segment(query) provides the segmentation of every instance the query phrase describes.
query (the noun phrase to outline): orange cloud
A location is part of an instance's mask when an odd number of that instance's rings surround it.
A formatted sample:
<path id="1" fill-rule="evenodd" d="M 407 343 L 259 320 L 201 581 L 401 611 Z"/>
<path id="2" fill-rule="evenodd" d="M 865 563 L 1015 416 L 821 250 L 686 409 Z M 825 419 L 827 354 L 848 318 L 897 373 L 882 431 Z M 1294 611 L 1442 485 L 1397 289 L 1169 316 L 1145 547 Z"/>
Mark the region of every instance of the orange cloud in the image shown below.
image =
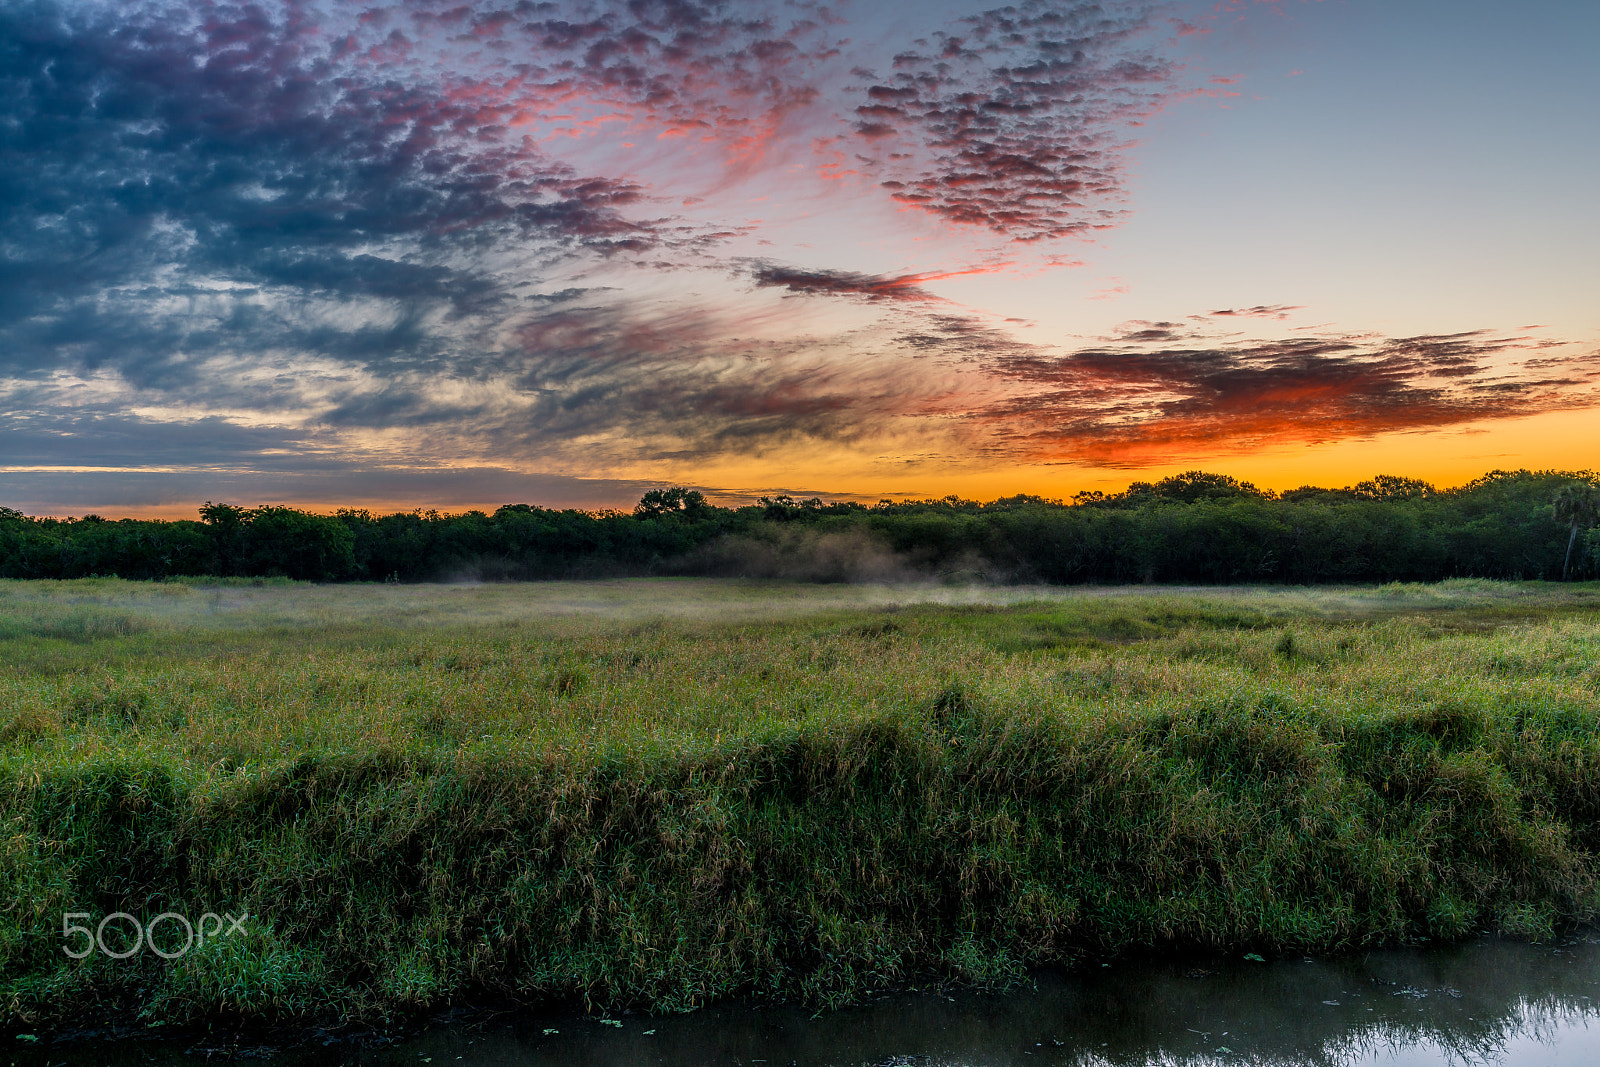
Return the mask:
<path id="1" fill-rule="evenodd" d="M 1549 344 L 1479 332 L 1397 338 L 1341 335 L 1229 344 L 1195 345 L 1202 337 L 1183 338 L 1173 323 L 1133 324 L 1120 344 L 1057 355 L 1011 350 L 994 360 L 995 373 L 1031 389 L 973 415 L 1016 455 L 1036 461 L 1078 460 L 1106 466 L 1131 467 L 1170 462 L 1176 457 L 1236 452 L 1272 444 L 1314 443 L 1575 409 L 1600 403 L 1600 357 L 1595 354 L 1516 359 L 1519 354 L 1543 351 Z"/>

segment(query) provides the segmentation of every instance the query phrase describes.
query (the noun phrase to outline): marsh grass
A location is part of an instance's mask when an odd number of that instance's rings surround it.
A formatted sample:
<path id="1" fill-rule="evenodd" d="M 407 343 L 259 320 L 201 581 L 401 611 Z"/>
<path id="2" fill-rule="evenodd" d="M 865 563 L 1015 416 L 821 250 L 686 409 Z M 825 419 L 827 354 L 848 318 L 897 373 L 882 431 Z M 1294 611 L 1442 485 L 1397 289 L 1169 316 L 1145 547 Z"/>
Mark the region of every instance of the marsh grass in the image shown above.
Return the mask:
<path id="1" fill-rule="evenodd" d="M 486 993 L 680 1010 L 735 993 L 833 1004 L 925 976 L 1000 985 L 1041 964 L 1137 949 L 1334 950 L 1496 929 L 1528 938 L 1596 915 L 1600 806 L 1600 597 L 1594 587 L 1460 583 L 1370 589 L 1177 591 L 805 587 L 686 581 L 441 588 L 155 585 L 103 581 L 0 584 L 0 710 L 0 1001 L 10 1019 L 58 1019 L 91 1006 L 161 1022 L 230 1016 L 380 1016 Z M 178 959 L 63 959 L 61 913 L 191 914 L 226 908 L 255 915 L 248 933 Z M 132 622 L 57 632 L 34 622 L 75 612 Z"/>

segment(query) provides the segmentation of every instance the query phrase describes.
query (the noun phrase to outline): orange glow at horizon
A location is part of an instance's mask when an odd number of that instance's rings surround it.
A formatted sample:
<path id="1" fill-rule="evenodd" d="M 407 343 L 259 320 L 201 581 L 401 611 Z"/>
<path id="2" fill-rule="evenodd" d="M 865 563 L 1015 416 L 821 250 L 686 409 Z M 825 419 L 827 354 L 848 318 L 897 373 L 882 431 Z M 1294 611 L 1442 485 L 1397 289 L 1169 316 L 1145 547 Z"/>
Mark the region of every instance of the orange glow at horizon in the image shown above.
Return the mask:
<path id="1" fill-rule="evenodd" d="M 1443 489 L 1459 486 L 1494 470 L 1562 470 L 1576 473 L 1600 471 L 1600 409 L 1591 408 L 1505 420 L 1494 420 L 1442 431 L 1432 430 L 1342 441 L 1314 447 L 1265 449 L 1246 458 L 1235 453 L 1189 458 L 1130 469 L 1048 464 L 997 464 L 984 469 L 911 470 L 893 477 L 881 469 L 866 471 L 836 455 L 826 469 L 745 461 L 716 463 L 714 480 L 697 478 L 686 468 L 651 477 L 647 471 L 628 472 L 627 479 L 643 486 L 697 485 L 715 502 L 729 506 L 780 493 L 869 502 L 881 499 L 937 499 L 950 495 L 983 501 L 1024 494 L 1068 501 L 1078 491 L 1119 492 L 1135 481 L 1151 482 L 1192 469 L 1224 474 L 1277 493 L 1307 485 L 1339 489 L 1382 473 L 1418 478 Z M 602 503 L 573 504 L 559 500 L 497 498 L 446 501 L 415 498 L 279 494 L 271 499 L 228 501 L 240 505 L 282 504 L 326 514 L 343 507 L 364 508 L 376 514 L 433 510 L 451 514 L 477 509 L 488 513 L 509 502 L 554 507 L 578 506 L 581 510 L 631 509 L 638 497 L 622 495 Z M 131 507 L 82 510 L 109 518 L 194 519 L 202 499 Z"/>

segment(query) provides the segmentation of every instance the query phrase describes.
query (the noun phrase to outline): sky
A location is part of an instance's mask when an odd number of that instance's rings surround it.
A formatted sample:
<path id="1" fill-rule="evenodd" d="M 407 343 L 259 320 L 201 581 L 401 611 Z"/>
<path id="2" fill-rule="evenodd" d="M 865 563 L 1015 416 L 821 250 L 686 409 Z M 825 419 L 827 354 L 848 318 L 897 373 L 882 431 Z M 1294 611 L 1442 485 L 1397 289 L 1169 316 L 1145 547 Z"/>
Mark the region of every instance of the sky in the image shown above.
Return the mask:
<path id="1" fill-rule="evenodd" d="M 407 0 L 396 3 L 0 0 L 0 504 L 32 514 L 191 515 L 202 501 L 455 510 L 511 503 L 625 508 L 651 487 L 682 483 L 728 504 L 776 493 L 859 499 L 1073 494 L 1205 468 L 1275 489 L 1346 485 L 1383 472 L 1457 485 L 1490 469 L 1600 467 L 1600 3 L 1566 0 L 1514 7 L 1482 0 L 1032 0 L 1000 6 L 963 0 Z"/>

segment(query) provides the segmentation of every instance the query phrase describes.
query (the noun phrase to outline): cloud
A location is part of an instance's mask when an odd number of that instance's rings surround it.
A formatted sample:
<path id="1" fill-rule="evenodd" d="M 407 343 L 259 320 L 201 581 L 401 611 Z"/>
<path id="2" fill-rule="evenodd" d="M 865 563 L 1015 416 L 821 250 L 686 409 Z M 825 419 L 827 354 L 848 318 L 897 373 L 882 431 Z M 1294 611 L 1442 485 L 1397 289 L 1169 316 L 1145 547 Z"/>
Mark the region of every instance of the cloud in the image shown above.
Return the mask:
<path id="1" fill-rule="evenodd" d="M 374 38 L 396 22 L 407 26 L 386 31 L 413 46 L 413 39 L 429 41 L 438 53 L 469 39 L 472 76 L 458 79 L 457 93 L 500 111 L 513 126 L 539 128 L 550 134 L 580 139 L 607 125 L 638 130 L 653 138 L 717 146 L 724 165 L 740 172 L 760 165 L 791 123 L 820 99 L 815 69 L 837 52 L 827 6 L 802 0 L 739 4 L 730 0 L 631 0 L 624 2 L 519 4 L 509 11 L 493 3 L 439 4 L 411 0 L 392 18 L 377 19 L 366 35 Z M 475 50 L 485 44 L 498 51 Z"/>
<path id="2" fill-rule="evenodd" d="M 1039 351 L 1000 354 L 993 362 L 995 372 L 1027 389 L 975 415 L 1016 455 L 1048 460 L 1074 459 L 1114 467 L 1129 467 L 1288 443 L 1315 443 L 1394 432 L 1414 431 L 1593 405 L 1600 401 L 1600 363 L 1593 355 L 1515 361 L 1515 356 L 1544 347 L 1525 338 L 1481 331 L 1396 338 L 1338 335 L 1193 346 L 1172 346 L 1162 325 L 1125 334 L 1120 344 L 1052 354 Z"/>
<path id="3" fill-rule="evenodd" d="M 0 432 L 0 454 L 8 468 L 121 468 L 133 463 L 158 468 L 201 466 L 234 469 L 269 469 L 289 462 L 298 467 L 316 463 L 308 436 L 278 427 L 250 427 L 215 416 L 177 421 L 155 420 L 105 408 L 70 412 L 13 410 L 5 412 Z"/>
<path id="4" fill-rule="evenodd" d="M 0 373 L 31 376 L 112 368 L 139 387 L 192 388 L 221 361 L 282 363 L 285 352 L 338 361 L 378 374 L 491 359 L 542 282 L 569 289 L 584 271 L 619 259 L 656 273 L 679 272 L 760 223 L 673 216 L 665 202 L 683 199 L 677 147 L 639 173 L 591 134 L 614 123 L 636 137 L 712 150 L 719 182 L 841 134 L 853 118 L 831 74 L 844 59 L 843 29 L 826 7 L 806 2 L 750 4 L 700 0 L 605 0 L 586 4 L 410 3 L 364 9 L 299 4 L 54 4 L 35 0 L 0 9 L 0 88 L 10 102 L 0 146 Z M 1140 17 L 1097 15 L 1085 4 L 1039 1 L 966 19 L 942 36 L 938 62 L 913 47 L 893 60 L 892 84 L 865 88 L 866 97 L 900 99 L 914 143 L 903 166 L 984 165 L 1000 185 L 987 188 L 942 172 L 939 196 L 918 203 L 952 217 L 976 196 L 1034 203 L 1054 178 L 1088 165 L 1051 156 L 1107 125 L 1096 104 L 1144 77 L 1110 53 Z M 930 301 L 926 283 L 961 271 L 876 275 L 763 265 L 757 286 L 883 301 Z M 1059 189 L 1045 197 L 1059 223 L 1068 206 Z M 1011 209 L 993 208 L 982 217 L 996 225 Z M 1015 237 L 1035 233 L 1020 215 Z"/>
<path id="5" fill-rule="evenodd" d="M 91 512 L 150 513 L 193 519 L 199 501 L 218 500 L 246 506 L 289 501 L 299 506 L 325 510 L 353 506 L 385 510 L 407 510 L 418 500 L 443 510 L 526 502 L 554 508 L 600 509 L 626 506 L 660 483 L 636 479 L 578 478 L 495 467 L 385 468 L 348 464 L 335 467 L 274 471 L 129 469 L 83 470 L 66 479 L 59 470 L 16 471 L 0 468 L 0 500 L 28 514 L 61 516 Z"/>
<path id="6" fill-rule="evenodd" d="M 894 301 L 925 304 L 943 302 L 941 298 L 923 288 L 925 283 L 958 277 L 996 272 L 1000 268 L 984 267 L 961 270 L 899 275 L 872 275 L 836 269 L 805 269 L 762 263 L 754 266 L 751 274 L 758 288 L 782 288 L 791 293 L 810 296 L 836 296 L 861 297 L 870 301 Z"/>
<path id="7" fill-rule="evenodd" d="M 821 269 L 807 270 L 766 264 L 754 270 L 752 275 L 758 287 L 780 287 L 798 295 L 860 296 L 872 300 L 893 300 L 917 302 L 929 302 L 939 299 L 920 286 L 928 278 L 919 275 L 887 276 L 862 274 L 857 272 Z"/>
<path id="8" fill-rule="evenodd" d="M 882 435 L 892 422 L 934 408 L 951 387 L 936 377 L 908 372 L 904 357 L 884 345 L 876 330 L 810 335 L 789 333 L 787 317 L 775 311 L 767 322 L 748 313 L 733 314 L 704 306 L 643 307 L 636 305 L 574 306 L 533 317 L 518 330 L 518 348 L 501 362 L 518 397 L 527 398 L 526 422 L 544 446 L 591 435 L 614 435 L 632 448 L 647 442 L 680 458 L 697 454 L 709 459 L 732 450 L 754 455 L 801 443 L 865 441 Z M 502 441 L 513 432 L 509 426 L 495 435 Z"/>
<path id="9" fill-rule="evenodd" d="M 1206 317 L 1256 318 L 1282 321 L 1288 318 L 1291 312 L 1304 310 L 1303 306 L 1281 305 L 1258 305 L 1246 308 L 1213 310 L 1205 313 Z"/>
<path id="10" fill-rule="evenodd" d="M 1580 403 L 1590 393 L 1595 367 L 1526 341 L 1474 334 L 1388 340 L 1301 327 L 1296 341 L 1244 342 L 1214 332 L 1245 319 L 1280 322 L 1300 308 L 1262 304 L 1173 320 L 1135 320 L 1077 351 L 1017 340 L 1007 325 L 936 295 L 936 284 L 1116 222 L 1124 208 L 1123 150 L 1132 124 L 1170 98 L 1184 74 L 1160 53 L 1156 8 L 1141 1 L 1024 0 L 909 33 L 858 33 L 849 9 L 807 0 L 411 0 L 385 5 L 174 0 L 13 0 L 0 11 L 0 450 L 33 501 L 52 499 L 38 481 L 142 465 L 165 478 L 263 479 L 263 486 L 357 484 L 364 472 L 555 469 L 600 474 L 830 449 L 958 462 L 994 455 L 1137 463 L 1157 453 L 1417 428 Z M 931 248 L 931 264 L 818 266 L 817 204 L 861 248 Z"/>
<path id="11" fill-rule="evenodd" d="M 112 366 L 138 384 L 173 383 L 191 374 L 196 360 L 227 353 L 313 352 L 358 363 L 412 358 L 462 344 L 513 303 L 518 282 L 506 269 L 508 256 L 522 272 L 578 253 L 601 258 L 674 246 L 694 237 L 664 220 L 630 215 L 644 199 L 640 186 L 626 178 L 589 175 L 502 135 L 499 113 L 427 80 L 404 84 L 363 66 L 298 5 L 188 7 L 145 4 L 107 10 L 34 3 L 0 9 L 0 87 L 10 102 L 0 138 L 0 371 L 23 374 Z"/>
<path id="12" fill-rule="evenodd" d="M 967 17 L 896 55 L 888 72 L 864 87 L 854 131 L 871 166 L 885 174 L 880 183 L 896 201 L 959 225 L 981 227 L 1020 243 L 1054 239 L 1112 225 L 1120 210 L 1122 159 L 1129 124 L 1156 109 L 1175 88 L 1176 67 L 1145 42 L 1154 8 L 1146 5 L 1030 0 Z"/>
<path id="13" fill-rule="evenodd" d="M 1106 340 L 1128 343 L 1178 343 L 1202 336 L 1191 324 L 1167 321 L 1131 320 L 1117 325 L 1114 334 Z"/>
<path id="14" fill-rule="evenodd" d="M 1122 157 L 1129 127 L 1175 93 L 1179 69 L 1160 53 L 1154 5 L 1141 1 L 1029 0 L 959 18 L 929 35 L 876 46 L 852 41 L 846 21 L 855 11 L 806 0 L 689 0 L 523 5 L 512 14 L 493 5 L 413 3 L 363 29 L 363 48 L 380 49 L 398 32 L 411 49 L 421 40 L 494 43 L 502 52 L 471 51 L 474 76 L 459 78 L 455 94 L 541 135 L 582 140 L 609 129 L 716 153 L 722 187 L 762 169 L 773 176 L 808 143 L 840 156 L 820 164 L 824 171 L 866 173 L 896 203 L 1021 242 L 1053 239 L 1114 224 L 1120 209 Z"/>

